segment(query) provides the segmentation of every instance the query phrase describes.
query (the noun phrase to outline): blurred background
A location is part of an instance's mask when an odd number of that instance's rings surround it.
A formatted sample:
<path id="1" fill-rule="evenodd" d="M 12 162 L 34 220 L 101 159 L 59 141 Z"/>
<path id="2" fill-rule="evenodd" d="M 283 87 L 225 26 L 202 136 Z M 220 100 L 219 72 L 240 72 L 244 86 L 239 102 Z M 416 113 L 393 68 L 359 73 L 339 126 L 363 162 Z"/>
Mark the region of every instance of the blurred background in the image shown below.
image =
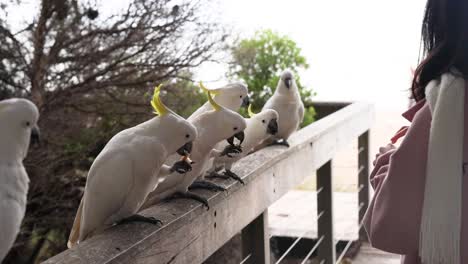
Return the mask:
<path id="1" fill-rule="evenodd" d="M 276 86 L 279 72 L 288 67 L 296 73 L 301 95 L 308 109 L 303 126 L 313 122 L 315 113 L 311 101 L 367 101 L 375 103 L 377 110 L 377 122 L 372 135 L 372 149 L 385 144 L 395 131 L 406 123 L 398 116 L 409 104 L 409 90 L 413 67 L 417 67 L 420 44 L 420 28 L 425 1 L 318 0 L 231 0 L 174 1 L 114 0 L 88 1 L 66 0 L 0 0 L 0 100 L 14 96 L 31 98 L 41 109 L 40 125 L 45 141 L 41 148 L 33 148 L 25 162 L 31 180 L 27 212 L 20 235 L 5 263 L 34 263 L 52 256 L 66 249 L 66 239 L 82 194 L 88 167 L 113 134 L 153 116 L 148 102 L 154 84 L 165 83 L 164 101 L 178 113 L 186 117 L 206 100 L 194 83 L 201 80 L 212 89 L 237 80 L 244 81 L 252 92 L 254 110 L 259 111 Z M 348 156 L 345 150 L 335 166 L 348 168 Z M 342 186 L 349 185 L 343 172 Z"/>

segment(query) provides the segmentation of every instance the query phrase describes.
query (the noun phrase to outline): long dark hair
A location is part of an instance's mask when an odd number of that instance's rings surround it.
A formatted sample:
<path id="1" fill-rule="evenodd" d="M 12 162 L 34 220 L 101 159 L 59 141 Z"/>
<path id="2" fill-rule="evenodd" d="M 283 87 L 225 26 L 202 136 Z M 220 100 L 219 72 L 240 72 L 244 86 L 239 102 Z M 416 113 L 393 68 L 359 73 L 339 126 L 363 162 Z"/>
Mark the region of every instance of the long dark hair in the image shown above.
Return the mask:
<path id="1" fill-rule="evenodd" d="M 419 65 L 415 71 L 412 86 L 412 92 L 413 98 L 417 101 L 421 100 L 425 98 L 425 86 L 432 80 L 449 71 L 454 67 L 460 71 L 463 76 L 468 76 L 468 0 L 428 0 L 427 3 L 422 28 L 422 42 L 423 48 L 422 55 L 424 59 Z"/>

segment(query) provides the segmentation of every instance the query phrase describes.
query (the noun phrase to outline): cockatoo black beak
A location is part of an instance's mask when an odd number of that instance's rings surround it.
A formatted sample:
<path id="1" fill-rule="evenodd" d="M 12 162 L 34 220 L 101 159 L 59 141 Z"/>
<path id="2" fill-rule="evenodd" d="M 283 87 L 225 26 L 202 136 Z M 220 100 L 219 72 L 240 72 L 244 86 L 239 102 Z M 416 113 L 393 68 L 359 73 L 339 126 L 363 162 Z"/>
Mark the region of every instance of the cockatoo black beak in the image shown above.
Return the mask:
<path id="1" fill-rule="evenodd" d="M 187 143 L 177 150 L 177 153 L 182 156 L 187 156 L 191 153 L 193 145 L 193 143 L 191 142 L 189 142 Z"/>
<path id="2" fill-rule="evenodd" d="M 277 134 L 278 130 L 278 126 L 277 119 L 273 119 L 269 121 L 267 128 L 267 133 L 273 135 Z"/>
<path id="3" fill-rule="evenodd" d="M 290 89 L 292 85 L 292 79 L 291 78 L 287 78 L 284 80 L 285 86 L 289 89 Z"/>
<path id="4" fill-rule="evenodd" d="M 241 145 L 243 142 L 245 138 L 245 135 L 243 131 L 236 133 L 235 135 L 227 139 L 227 141 L 230 145 L 235 146 L 234 141 L 235 137 L 236 138 L 240 141 L 239 145 Z"/>
<path id="5" fill-rule="evenodd" d="M 250 100 L 249 96 L 247 96 L 243 98 L 242 102 L 241 107 L 243 107 L 247 108 L 250 104 Z"/>
<path id="6" fill-rule="evenodd" d="M 240 132 L 235 134 L 234 137 L 238 139 L 240 141 L 239 145 L 241 145 L 243 142 L 245 138 L 245 135 L 243 131 Z"/>
<path id="7" fill-rule="evenodd" d="M 39 145 L 40 143 L 40 129 L 36 126 L 34 126 L 31 130 L 30 141 L 32 145 Z"/>

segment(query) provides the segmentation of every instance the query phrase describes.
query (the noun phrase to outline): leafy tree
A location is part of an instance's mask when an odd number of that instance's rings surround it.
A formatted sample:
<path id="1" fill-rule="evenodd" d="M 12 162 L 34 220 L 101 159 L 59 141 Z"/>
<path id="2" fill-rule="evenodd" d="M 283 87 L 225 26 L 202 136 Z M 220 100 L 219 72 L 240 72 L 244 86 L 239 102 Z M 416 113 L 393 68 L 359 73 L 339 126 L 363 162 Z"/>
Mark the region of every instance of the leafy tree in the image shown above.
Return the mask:
<path id="1" fill-rule="evenodd" d="M 193 68 L 212 58 L 224 44 L 225 34 L 219 24 L 210 22 L 203 14 L 207 1 L 134 0 L 121 12 L 106 16 L 96 1 L 62 0 L 37 0 L 37 12 L 21 24 L 13 26 L 13 20 L 8 10 L 24 8 L 28 1 L 20 0 L 0 0 L 0 100 L 14 96 L 31 98 L 39 107 L 41 116 L 39 123 L 43 137 L 42 147 L 31 149 L 25 164 L 31 180 L 26 214 L 18 239 L 4 263 L 36 263 L 65 249 L 67 236 L 70 229 L 81 197 L 89 166 L 112 135 L 123 129 L 154 116 L 149 105 L 150 95 L 155 84 L 164 83 L 165 101 L 179 113 L 187 115 L 204 100 L 204 96 L 189 81 Z"/>
<path id="2" fill-rule="evenodd" d="M 315 111 L 311 105 L 311 100 L 314 94 L 312 90 L 307 88 L 302 85 L 298 71 L 301 69 L 308 69 L 308 64 L 305 57 L 301 54 L 301 50 L 293 40 L 286 36 L 281 35 L 270 30 L 258 31 L 252 38 L 242 39 L 231 48 L 232 61 L 229 68 L 229 77 L 244 80 L 252 93 L 251 97 L 253 100 L 253 108 L 258 111 L 272 94 L 278 83 L 280 73 L 285 69 L 289 69 L 295 73 L 296 82 L 298 86 L 301 97 L 306 106 L 305 116 L 303 126 L 307 125 L 314 121 Z"/>

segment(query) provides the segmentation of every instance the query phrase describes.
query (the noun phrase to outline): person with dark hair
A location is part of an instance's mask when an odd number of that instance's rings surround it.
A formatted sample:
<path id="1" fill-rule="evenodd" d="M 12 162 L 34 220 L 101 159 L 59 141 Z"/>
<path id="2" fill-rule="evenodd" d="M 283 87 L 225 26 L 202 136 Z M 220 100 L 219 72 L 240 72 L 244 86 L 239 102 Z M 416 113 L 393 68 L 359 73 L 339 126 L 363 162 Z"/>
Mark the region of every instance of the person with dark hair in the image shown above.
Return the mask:
<path id="1" fill-rule="evenodd" d="M 410 126 L 401 129 L 392 139 L 392 143 L 380 149 L 374 162 L 375 167 L 370 176 L 370 181 L 375 191 L 374 196 L 365 216 L 364 225 L 372 245 L 376 248 L 402 255 L 402 264 L 468 264 L 468 121 L 468 95 L 465 95 L 468 88 L 468 6 L 468 0 L 428 0 L 422 27 L 423 59 L 415 71 L 411 92 L 416 103 L 402 115 L 411 122 Z M 400 137 L 404 137 L 399 147 L 393 145 Z"/>

